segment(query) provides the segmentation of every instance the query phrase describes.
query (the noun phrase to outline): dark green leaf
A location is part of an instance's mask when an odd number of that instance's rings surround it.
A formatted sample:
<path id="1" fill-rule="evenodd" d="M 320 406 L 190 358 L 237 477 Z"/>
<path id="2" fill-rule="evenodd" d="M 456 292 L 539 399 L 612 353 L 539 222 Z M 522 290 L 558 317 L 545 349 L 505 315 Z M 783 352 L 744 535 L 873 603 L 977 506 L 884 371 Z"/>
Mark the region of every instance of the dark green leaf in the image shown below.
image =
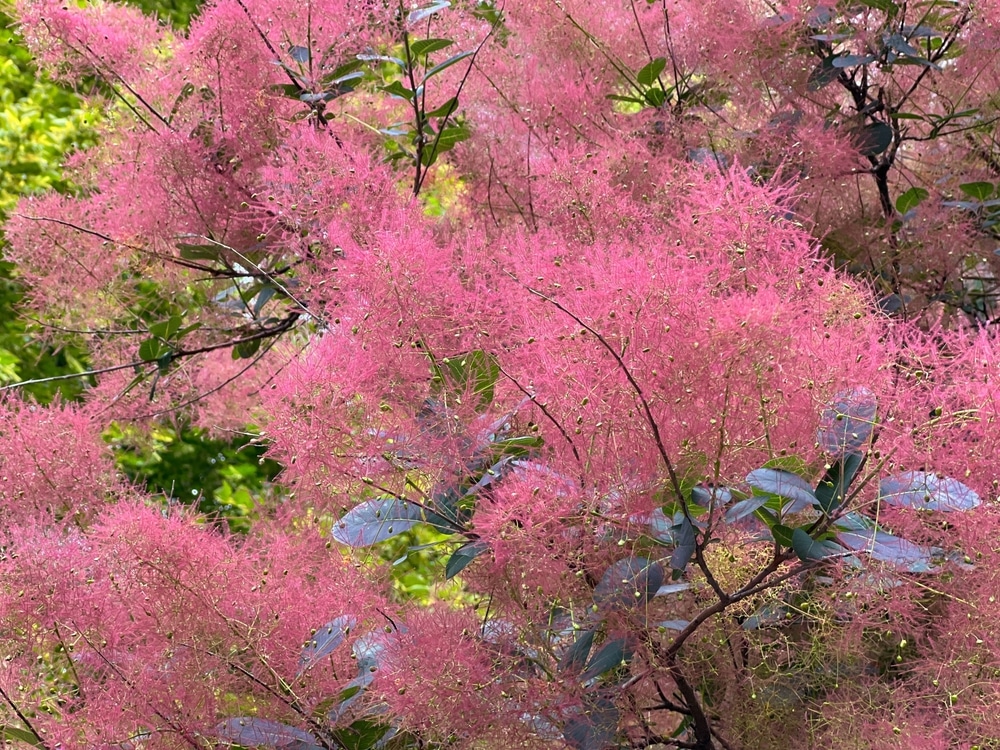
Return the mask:
<path id="1" fill-rule="evenodd" d="M 420 57 L 446 48 L 454 44 L 453 40 L 441 38 L 430 38 L 413 41 L 410 46 L 412 57 Z"/>
<path id="2" fill-rule="evenodd" d="M 195 90 L 195 86 L 189 82 L 184 84 L 179 95 L 178 95 L 173 104 L 167 119 L 168 123 L 171 122 L 176 115 L 183 102 L 193 94 Z"/>
<path id="3" fill-rule="evenodd" d="M 880 123 L 872 123 L 854 131 L 854 139 L 857 147 L 862 156 L 874 156 L 883 152 L 891 145 L 893 138 L 893 130 L 887 124 Z"/>
<path id="4" fill-rule="evenodd" d="M 779 625 L 787 621 L 792 611 L 788 606 L 780 602 L 773 602 L 764 605 L 742 623 L 742 628 L 749 631 L 767 627 Z"/>
<path id="5" fill-rule="evenodd" d="M 646 88 L 651 87 L 657 82 L 660 75 L 666 67 L 666 60 L 663 56 L 654 59 L 642 68 L 636 74 L 636 79 L 639 85 Z"/>
<path id="6" fill-rule="evenodd" d="M 337 723 L 347 710 L 362 697 L 365 690 L 375 679 L 375 675 L 369 669 L 365 669 L 342 688 L 337 698 L 338 702 L 328 713 L 329 722 Z"/>
<path id="7" fill-rule="evenodd" d="M 657 87 L 646 89 L 643 94 L 646 103 L 655 108 L 662 107 L 667 98 L 666 92 Z"/>
<path id="8" fill-rule="evenodd" d="M 791 547 L 802 561 L 819 560 L 826 558 L 840 550 L 840 547 L 831 542 L 816 541 L 802 528 L 795 528 L 792 534 Z"/>
<path id="9" fill-rule="evenodd" d="M 405 61 L 397 57 L 375 53 L 363 53 L 355 56 L 359 61 L 368 62 L 373 62 L 390 63 L 405 71 L 407 70 L 407 65 Z"/>
<path id="10" fill-rule="evenodd" d="M 834 55 L 823 58 L 823 59 L 811 72 L 807 80 L 807 87 L 812 91 L 816 91 L 835 81 L 839 75 L 840 71 L 833 65 Z"/>
<path id="11" fill-rule="evenodd" d="M 167 320 L 156 323 L 149 326 L 149 333 L 164 340 L 170 340 L 181 327 L 183 320 L 182 316 L 176 315 L 171 317 Z"/>
<path id="12" fill-rule="evenodd" d="M 891 0 L 859 0 L 860 4 L 876 10 L 884 11 L 890 18 L 898 14 L 900 9 L 898 5 Z"/>
<path id="13" fill-rule="evenodd" d="M 781 523 L 772 523 L 768 525 L 774 541 L 781 546 L 786 547 L 791 547 L 793 540 L 793 529 Z"/>
<path id="14" fill-rule="evenodd" d="M 189 260 L 197 260 L 201 259 L 208 260 L 218 260 L 221 248 L 216 245 L 194 245 L 181 243 L 177 245 L 180 257 Z"/>
<path id="15" fill-rule="evenodd" d="M 846 499 L 849 488 L 863 460 L 863 455 L 856 453 L 848 453 L 833 463 L 818 484 L 815 493 L 819 506 L 826 514 L 830 515 L 842 505 Z"/>
<path id="16" fill-rule="evenodd" d="M 670 559 L 670 565 L 675 574 L 684 571 L 695 551 L 697 542 L 695 529 L 687 518 L 682 518 L 680 523 L 674 527 L 675 548 Z"/>
<path id="17" fill-rule="evenodd" d="M 567 745 L 575 750 L 606 750 L 616 745 L 615 740 L 618 730 L 619 712 L 614 703 L 603 697 L 588 697 L 584 702 L 584 712 L 579 716 L 575 716 L 566 722 L 562 734 Z"/>
<path id="18" fill-rule="evenodd" d="M 959 189 L 967 195 L 978 201 L 983 201 L 987 200 L 993 195 L 995 188 L 991 182 L 975 182 L 960 184 Z"/>
<path id="19" fill-rule="evenodd" d="M 479 541 L 472 541 L 458 548 L 450 557 L 446 565 L 446 579 L 450 579 L 459 573 L 475 559 L 489 549 L 488 545 Z"/>
<path id="20" fill-rule="evenodd" d="M 42 749 L 46 747 L 45 743 L 32 731 L 7 725 L 0 725 L 0 741 L 9 741 L 26 743 Z"/>
<path id="21" fill-rule="evenodd" d="M 277 291 L 275 287 L 269 285 L 265 285 L 256 296 L 253 307 L 253 311 L 254 317 L 259 317 L 261 311 L 263 307 Z"/>
<path id="22" fill-rule="evenodd" d="M 400 80 L 396 80 L 389 84 L 381 87 L 381 90 L 392 95 L 397 96 L 411 102 L 414 96 L 414 91 L 405 87 Z"/>
<path id="23" fill-rule="evenodd" d="M 891 34 L 885 38 L 886 46 L 895 51 L 915 58 L 922 58 L 921 51 L 912 46 L 901 34 Z"/>
<path id="24" fill-rule="evenodd" d="M 603 608 L 622 609 L 629 609 L 645 605 L 657 592 L 664 580 L 665 575 L 661 564 L 644 557 L 630 557 L 615 562 L 605 572 L 593 592 L 594 602 Z"/>
<path id="25" fill-rule="evenodd" d="M 321 85 L 325 86 L 346 80 L 365 76 L 362 69 L 362 60 L 354 59 L 337 67 L 330 73 L 322 77 L 320 80 Z"/>
<path id="26" fill-rule="evenodd" d="M 902 570 L 917 573 L 931 571 L 932 550 L 921 547 L 906 540 L 876 529 L 860 531 L 840 531 L 836 537 L 846 547 L 855 551 L 867 553 L 874 559 L 889 563 Z"/>
<path id="27" fill-rule="evenodd" d="M 617 638 L 606 642 L 594 655 L 587 667 L 586 671 L 581 674 L 579 679 L 585 682 L 629 662 L 632 657 L 632 652 L 624 638 Z"/>
<path id="28" fill-rule="evenodd" d="M 386 747 L 385 743 L 387 739 L 394 735 L 396 730 L 384 724 L 372 719 L 360 719 L 353 722 L 348 727 L 338 727 L 330 732 L 336 744 L 333 746 L 347 750 L 379 750 Z"/>
<path id="29" fill-rule="evenodd" d="M 860 386 L 838 392 L 822 413 L 817 436 L 821 449 L 832 455 L 860 452 L 869 439 L 874 428 L 877 405 L 876 395 L 868 387 Z"/>
<path id="30" fill-rule="evenodd" d="M 575 641 L 565 652 L 561 658 L 558 665 L 559 671 L 566 672 L 576 672 L 582 670 L 586 662 L 591 650 L 595 633 L 593 630 L 586 630 L 581 632 Z"/>
<path id="31" fill-rule="evenodd" d="M 298 100 L 303 91 L 303 90 L 299 85 L 290 83 L 286 84 L 275 84 L 270 87 L 272 91 L 278 92 L 287 97 Z"/>
<path id="32" fill-rule="evenodd" d="M 432 77 L 459 62 L 475 54 L 475 50 L 469 50 L 455 55 L 427 71 L 421 82 L 421 86 Z"/>
<path id="33" fill-rule="evenodd" d="M 768 502 L 769 497 L 765 495 L 754 495 L 754 496 L 738 502 L 727 509 L 725 516 L 725 520 L 730 523 L 735 522 L 752 514 Z"/>
<path id="34" fill-rule="evenodd" d="M 486 408 L 492 403 L 494 396 L 494 389 L 500 374 L 499 365 L 494 356 L 482 350 L 474 350 L 464 354 L 447 357 L 431 362 L 431 391 L 436 395 L 444 394 L 459 401 L 470 396 L 474 398 L 477 409 L 481 410 Z"/>
<path id="35" fill-rule="evenodd" d="M 458 97 L 452 97 L 440 106 L 432 110 L 425 113 L 425 118 L 436 118 L 447 117 L 454 113 L 458 106 Z"/>
<path id="36" fill-rule="evenodd" d="M 816 499 L 811 486 L 805 479 L 788 471 L 780 469 L 764 468 L 750 472 L 745 479 L 750 486 L 765 493 L 772 494 L 790 501 L 782 510 L 786 513 L 792 513 L 799 512 L 817 503 Z"/>
<path id="37" fill-rule="evenodd" d="M 926 189 L 918 187 L 912 187 L 897 197 L 896 204 L 897 211 L 901 214 L 905 214 L 917 206 L 929 197 L 929 193 Z"/>
<path id="38" fill-rule="evenodd" d="M 244 359 L 248 359 L 254 357 L 259 350 L 262 342 L 262 338 L 258 338 L 242 342 L 233 347 L 232 356 L 233 360 Z"/>
<path id="39" fill-rule="evenodd" d="M 157 360 L 162 354 L 166 348 L 160 340 L 156 338 L 150 338 L 145 340 L 141 343 L 138 351 L 138 355 L 140 359 L 147 362 L 151 362 Z"/>
<path id="40" fill-rule="evenodd" d="M 942 70 L 941 66 L 922 56 L 899 55 L 894 62 L 897 64 L 912 65 L 919 65 L 937 70 Z"/>

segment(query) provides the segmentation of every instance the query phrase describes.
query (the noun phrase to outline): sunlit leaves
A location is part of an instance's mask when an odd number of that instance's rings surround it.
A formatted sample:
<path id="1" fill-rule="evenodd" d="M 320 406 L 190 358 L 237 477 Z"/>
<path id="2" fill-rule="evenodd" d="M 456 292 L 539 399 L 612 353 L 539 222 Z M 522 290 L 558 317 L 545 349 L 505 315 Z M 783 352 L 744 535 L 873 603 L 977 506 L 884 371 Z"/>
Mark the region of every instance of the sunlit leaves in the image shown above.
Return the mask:
<path id="1" fill-rule="evenodd" d="M 446 520 L 415 503 L 403 499 L 391 497 L 383 497 L 360 503 L 342 517 L 333 527 L 332 535 L 335 540 L 353 547 L 363 547 L 372 545 L 408 530 L 419 523 L 428 523 L 444 530 L 452 528 Z"/>

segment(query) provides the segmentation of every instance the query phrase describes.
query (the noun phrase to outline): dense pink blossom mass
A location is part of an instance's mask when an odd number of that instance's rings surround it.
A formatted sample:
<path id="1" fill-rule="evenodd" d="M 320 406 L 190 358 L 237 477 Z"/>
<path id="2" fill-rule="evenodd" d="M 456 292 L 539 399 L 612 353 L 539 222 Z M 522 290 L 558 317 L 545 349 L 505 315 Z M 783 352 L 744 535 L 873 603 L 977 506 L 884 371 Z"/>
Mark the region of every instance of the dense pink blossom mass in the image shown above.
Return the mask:
<path id="1" fill-rule="evenodd" d="M 412 5 L 371 0 L 212 0 L 183 32 L 117 3 L 20 0 L 16 12 L 41 66 L 105 103 L 99 144 L 69 159 L 75 193 L 25 198 L 3 229 L 33 307 L 57 331 L 87 331 L 94 378 L 81 403 L 40 406 L 6 390 L 0 409 L 0 737 L 42 748 L 573 748 L 970 748 L 1000 743 L 1000 539 L 996 245 L 1000 220 L 1000 5 L 996 1 L 848 2 L 469 0 Z M 181 416 L 220 433 L 254 424 L 284 472 L 245 536 L 148 495 L 119 476 L 101 434 L 108 424 Z M 378 545 L 420 527 L 442 575 L 463 585 L 431 608 L 399 598 Z"/>

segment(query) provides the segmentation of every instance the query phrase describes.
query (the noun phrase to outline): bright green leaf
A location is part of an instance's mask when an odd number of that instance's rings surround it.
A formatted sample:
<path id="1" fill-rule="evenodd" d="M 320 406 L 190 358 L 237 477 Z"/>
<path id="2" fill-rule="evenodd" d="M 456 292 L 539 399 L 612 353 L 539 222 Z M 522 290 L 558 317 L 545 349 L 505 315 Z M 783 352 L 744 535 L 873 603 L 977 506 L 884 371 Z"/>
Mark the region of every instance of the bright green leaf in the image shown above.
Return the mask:
<path id="1" fill-rule="evenodd" d="M 636 74 L 636 79 L 640 86 L 647 87 L 651 87 L 657 82 L 658 78 L 666 66 L 666 58 L 659 57 L 654 59 L 642 68 Z"/>

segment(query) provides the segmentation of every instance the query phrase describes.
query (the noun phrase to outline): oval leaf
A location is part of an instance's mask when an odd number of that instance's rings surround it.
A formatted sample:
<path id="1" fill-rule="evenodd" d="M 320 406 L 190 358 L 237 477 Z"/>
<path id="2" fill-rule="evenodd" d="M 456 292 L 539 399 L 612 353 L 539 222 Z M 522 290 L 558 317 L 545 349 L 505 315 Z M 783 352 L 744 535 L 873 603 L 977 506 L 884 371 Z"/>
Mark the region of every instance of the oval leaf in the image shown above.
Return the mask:
<path id="1" fill-rule="evenodd" d="M 454 44 L 453 40 L 441 38 L 429 38 L 411 42 L 411 54 L 415 57 L 420 57 L 446 48 Z"/>
<path id="2" fill-rule="evenodd" d="M 794 473 L 780 469 L 763 468 L 750 472 L 746 478 L 746 482 L 752 487 L 763 492 L 775 495 L 791 501 L 785 508 L 783 512 L 800 512 L 808 507 L 819 504 L 817 500 L 811 486 L 806 480 Z"/>
<path id="3" fill-rule="evenodd" d="M 774 626 L 780 625 L 786 622 L 792 611 L 788 606 L 780 602 L 773 602 L 764 605 L 755 612 L 742 623 L 742 629 L 749 631 Z"/>
<path id="4" fill-rule="evenodd" d="M 685 570 L 696 549 L 697 541 L 695 529 L 687 518 L 682 518 L 680 523 L 674 527 L 673 532 L 676 545 L 670 560 L 671 569 L 675 571 L 675 578 Z"/>
<path id="5" fill-rule="evenodd" d="M 831 514 L 845 502 L 849 488 L 859 469 L 863 460 L 862 454 L 854 453 L 847 453 L 841 459 L 834 462 L 829 468 L 817 486 L 815 494 L 820 507 L 827 515 Z"/>
<path id="6" fill-rule="evenodd" d="M 754 496 L 738 502 L 729 508 L 725 514 L 725 518 L 727 522 L 731 523 L 735 522 L 752 514 L 761 507 L 766 504 L 769 498 L 763 495 L 754 495 Z"/>
<path id="7" fill-rule="evenodd" d="M 580 716 L 576 716 L 567 721 L 564 727 L 563 736 L 567 745 L 575 750 L 604 750 L 615 745 L 619 719 L 619 712 L 615 704 L 605 698 L 585 700 L 585 710 Z"/>
<path id="8" fill-rule="evenodd" d="M 867 443 L 873 431 L 877 409 L 877 399 L 874 393 L 868 388 L 861 386 L 838 392 L 822 413 L 817 437 L 821 448 L 828 453 L 835 455 L 860 452 L 861 448 Z"/>
<path id="9" fill-rule="evenodd" d="M 878 498 L 889 505 L 939 511 L 968 511 L 980 505 L 981 500 L 977 493 L 959 481 L 948 477 L 940 477 L 932 472 L 912 471 L 886 478 L 880 482 Z"/>
<path id="10" fill-rule="evenodd" d="M 489 549 L 488 545 L 483 542 L 477 541 L 473 541 L 458 548 L 450 557 L 446 565 L 446 579 L 450 579 L 459 573 L 466 567 L 477 557 L 485 552 Z"/>
<path id="11" fill-rule="evenodd" d="M 836 56 L 828 56 L 821 61 L 811 72 L 807 80 L 807 86 L 809 90 L 816 91 L 835 81 L 838 77 L 840 73 L 839 69 L 832 64 Z"/>
<path id="12" fill-rule="evenodd" d="M 875 56 L 871 55 L 866 55 L 845 54 L 836 57 L 832 59 L 831 63 L 834 68 L 845 68 L 868 64 L 875 61 Z"/>
<path id="13" fill-rule="evenodd" d="M 363 502 L 344 515 L 334 526 L 332 533 L 334 540 L 353 547 L 363 547 L 372 545 L 408 530 L 419 523 L 426 522 L 443 527 L 447 527 L 447 523 L 439 517 L 428 513 L 418 505 L 398 498 L 384 497 Z"/>
<path id="14" fill-rule="evenodd" d="M 821 560 L 843 551 L 838 545 L 829 541 L 818 541 L 814 539 L 802 528 L 795 528 L 792 534 L 792 542 L 791 547 L 802 561 Z"/>
<path id="15" fill-rule="evenodd" d="M 594 590 L 593 597 L 596 604 L 603 607 L 628 609 L 643 605 L 655 594 L 663 583 L 665 576 L 663 568 L 659 563 L 644 557 L 630 557 L 616 562 L 608 568 Z"/>
<path id="16" fill-rule="evenodd" d="M 854 139 L 861 156 L 874 156 L 886 151 L 893 141 L 893 129 L 884 123 L 873 123 L 854 131 Z"/>
<path id="17" fill-rule="evenodd" d="M 415 24 L 437 13 L 446 8 L 450 7 L 451 3 L 447 0 L 438 0 L 428 5 L 417 9 L 410 12 L 407 17 L 408 24 Z"/>
<path id="18" fill-rule="evenodd" d="M 843 531 L 838 534 L 838 539 L 845 547 L 858 552 L 866 552 L 874 559 L 886 562 L 900 569 L 915 573 L 928 572 L 931 568 L 931 550 L 919 546 L 906 540 L 881 531 L 872 529 L 867 531 Z"/>
<path id="19" fill-rule="evenodd" d="M 636 74 L 636 79 L 640 86 L 647 87 L 651 87 L 657 80 L 660 75 L 666 67 L 666 59 L 662 57 L 658 57 L 653 60 L 642 68 Z"/>
<path id="20" fill-rule="evenodd" d="M 356 619 L 346 614 L 335 618 L 318 629 L 311 639 L 304 644 L 300 657 L 300 673 L 311 667 L 324 657 L 333 652 L 346 638 L 351 628 L 356 625 Z"/>
<path id="21" fill-rule="evenodd" d="M 994 194 L 994 185 L 988 182 L 972 182 L 959 185 L 959 189 L 967 195 L 978 201 L 984 201 L 989 199 Z"/>
<path id="22" fill-rule="evenodd" d="M 469 50 L 457 54 L 428 70 L 421 82 L 421 86 L 430 78 L 457 63 L 475 54 L 476 50 Z"/>
<path id="23" fill-rule="evenodd" d="M 239 745 L 251 747 L 263 746 L 278 748 L 318 747 L 317 739 L 305 731 L 274 721 L 250 717 L 241 717 L 225 721 L 216 728 L 216 733 L 219 737 Z"/>
<path id="24" fill-rule="evenodd" d="M 587 670 L 579 676 L 583 682 L 597 677 L 630 661 L 632 653 L 624 638 L 619 638 L 608 641 L 596 652 L 588 665 Z"/>
<path id="25" fill-rule="evenodd" d="M 896 209 L 901 214 L 905 214 L 909 211 L 915 208 L 922 202 L 928 198 L 930 194 L 926 189 L 918 187 L 912 187 L 897 197 L 896 202 Z"/>
<path id="26" fill-rule="evenodd" d="M 678 583 L 672 584 L 661 585 L 654 594 L 654 596 L 663 596 L 682 592 L 689 589 L 692 585 L 689 583 Z"/>
<path id="27" fill-rule="evenodd" d="M 561 671 L 566 671 L 575 672 L 583 669 L 591 650 L 594 638 L 595 632 L 591 630 L 587 630 L 582 632 L 570 647 L 565 652 L 559 661 L 558 668 Z"/>

